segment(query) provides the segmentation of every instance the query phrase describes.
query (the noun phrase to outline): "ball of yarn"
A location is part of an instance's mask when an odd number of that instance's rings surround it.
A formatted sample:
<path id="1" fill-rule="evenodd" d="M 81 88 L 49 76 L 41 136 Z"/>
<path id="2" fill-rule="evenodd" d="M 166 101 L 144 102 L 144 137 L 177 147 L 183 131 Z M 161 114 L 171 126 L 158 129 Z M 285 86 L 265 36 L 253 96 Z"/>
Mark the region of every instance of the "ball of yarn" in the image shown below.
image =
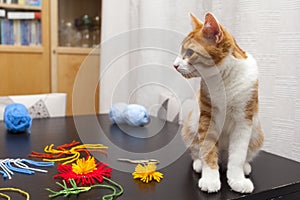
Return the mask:
<path id="1" fill-rule="evenodd" d="M 127 106 L 123 113 L 126 123 L 132 126 L 142 126 L 148 123 L 149 121 L 149 116 L 146 109 L 143 106 L 135 104 L 131 104 Z"/>
<path id="2" fill-rule="evenodd" d="M 123 116 L 123 113 L 127 106 L 127 104 L 125 103 L 117 103 L 113 105 L 110 109 L 109 115 L 110 119 L 113 123 L 124 123 L 126 122 Z"/>
<path id="3" fill-rule="evenodd" d="M 23 104 L 13 103 L 15 104 L 10 104 L 5 107 L 4 116 L 4 122 L 6 127 L 8 131 L 16 133 L 17 132 L 23 132 L 27 130 L 29 134 L 32 123 L 32 118 L 31 118 L 27 109 Z"/>
<path id="4" fill-rule="evenodd" d="M 114 123 L 120 124 L 125 123 L 132 126 L 143 126 L 148 123 L 149 123 L 150 119 L 149 115 L 145 107 L 135 104 L 130 104 L 128 105 L 124 103 L 117 103 L 113 105 L 112 106 L 109 113 L 110 120 Z"/>

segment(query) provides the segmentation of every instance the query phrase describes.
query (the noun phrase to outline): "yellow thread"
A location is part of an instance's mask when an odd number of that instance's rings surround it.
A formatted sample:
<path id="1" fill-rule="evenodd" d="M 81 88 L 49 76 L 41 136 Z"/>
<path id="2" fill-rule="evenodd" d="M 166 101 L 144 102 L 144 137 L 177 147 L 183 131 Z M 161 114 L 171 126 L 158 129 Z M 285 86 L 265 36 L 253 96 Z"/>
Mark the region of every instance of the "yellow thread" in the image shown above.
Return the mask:
<path id="1" fill-rule="evenodd" d="M 16 188 L 0 188 L 0 191 L 12 191 L 17 192 L 23 194 L 26 198 L 26 200 L 29 200 L 30 199 L 30 195 L 26 192 L 20 189 Z M 7 198 L 10 199 L 10 198 L 11 197 Z"/>
<path id="2" fill-rule="evenodd" d="M 11 198 L 7 195 L 3 193 L 0 193 L 0 197 L 3 197 L 7 199 L 7 200 L 11 200 Z"/>
<path id="3" fill-rule="evenodd" d="M 108 147 L 103 145 L 104 144 L 86 144 L 78 145 L 73 147 L 69 150 L 61 150 L 53 149 L 54 145 L 55 144 L 50 144 L 48 147 L 48 145 L 44 148 L 44 152 L 46 153 L 57 154 L 68 154 L 70 155 L 63 158 L 52 158 L 54 159 L 48 158 L 44 158 L 43 161 L 50 162 L 64 162 L 61 164 L 68 164 L 73 162 L 79 159 L 80 158 L 80 154 L 78 151 L 78 150 L 91 149 L 108 149 Z"/>
<path id="4" fill-rule="evenodd" d="M 71 163 L 77 160 L 78 158 L 79 160 L 80 154 L 79 152 L 76 152 L 75 157 L 72 159 L 61 164 L 65 164 L 63 165 Z"/>
<path id="5" fill-rule="evenodd" d="M 55 154 L 65 152 L 65 151 L 53 149 L 54 145 L 55 144 L 52 144 L 48 147 L 47 145 L 44 149 L 44 152 L 48 153 L 52 153 Z"/>
<path id="6" fill-rule="evenodd" d="M 70 151 L 73 151 L 79 149 L 108 149 L 108 147 L 101 144 L 82 144 L 84 145 L 79 145 L 72 148 L 71 149 Z"/>
<path id="7" fill-rule="evenodd" d="M 43 159 L 43 161 L 54 162 L 58 162 L 68 160 L 72 158 L 76 157 L 77 153 L 79 155 L 81 154 L 78 152 L 72 152 L 73 155 L 71 155 L 67 157 L 54 159 Z"/>

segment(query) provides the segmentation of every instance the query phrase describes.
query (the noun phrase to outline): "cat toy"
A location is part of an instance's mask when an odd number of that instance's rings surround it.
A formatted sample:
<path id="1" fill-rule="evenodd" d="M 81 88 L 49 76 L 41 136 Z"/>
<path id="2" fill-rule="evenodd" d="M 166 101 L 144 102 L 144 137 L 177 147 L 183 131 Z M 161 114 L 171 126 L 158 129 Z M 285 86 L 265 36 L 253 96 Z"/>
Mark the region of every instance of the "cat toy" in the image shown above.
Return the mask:
<path id="1" fill-rule="evenodd" d="M 132 126 L 143 126 L 149 123 L 150 122 L 150 118 L 146 108 L 140 105 L 135 104 L 131 104 L 127 105 L 126 103 L 116 103 L 111 106 L 109 114 L 110 120 L 114 123 L 119 124 L 123 124 L 125 123 Z"/>
<path id="2" fill-rule="evenodd" d="M 110 200 L 115 197 L 120 196 L 123 192 L 123 188 L 118 184 L 110 179 L 111 177 L 112 168 L 109 168 L 106 164 L 99 162 L 97 163 L 94 158 L 90 156 L 86 160 L 85 158 L 79 159 L 71 165 L 65 165 L 61 164 L 58 166 L 58 170 L 59 174 L 55 175 L 54 178 L 63 178 L 63 184 L 57 182 L 55 183 L 63 188 L 63 191 L 55 192 L 49 189 L 46 189 L 52 193 L 49 196 L 50 198 L 62 195 L 65 197 L 67 197 L 72 194 L 76 195 L 80 193 L 89 191 L 94 188 L 99 187 L 110 189 L 114 192 L 113 193 L 102 197 L 103 200 Z M 95 180 L 96 181 L 101 184 L 104 180 L 115 186 L 119 189 L 119 193 L 113 186 L 109 185 L 99 184 L 95 184 Z M 66 183 L 70 184 L 73 187 L 69 188 L 67 187 Z M 80 187 L 77 186 L 80 185 Z"/>
<path id="3" fill-rule="evenodd" d="M 29 193 L 26 192 L 20 189 L 16 188 L 0 188 L 1 193 L 3 191 L 11 192 L 11 191 L 20 193 L 21 194 L 25 196 L 26 198 L 26 200 L 29 200 L 30 198 L 30 197 Z M 6 198 L 7 200 L 11 200 L 10 196 L 6 195 L 8 194 L 0 193 L 0 197 Z"/>
<path id="4" fill-rule="evenodd" d="M 95 180 L 101 183 L 102 182 L 104 177 L 106 177 L 110 178 L 111 174 L 112 168 L 110 168 L 105 164 L 100 162 L 96 163 L 95 158 L 90 156 L 86 160 L 85 158 L 79 159 L 74 163 L 71 165 L 63 164 L 59 164 L 58 169 L 59 174 L 54 176 L 54 178 L 61 178 L 68 182 L 69 179 L 73 179 L 75 180 L 77 184 L 86 185 L 90 185 L 95 184 Z"/>
<path id="5" fill-rule="evenodd" d="M 23 104 L 13 103 L 14 104 L 10 104 L 5 107 L 4 116 L 4 122 L 7 130 L 14 133 L 27 131 L 29 134 L 32 123 L 32 118 L 31 118 L 27 109 Z"/>
<path id="6" fill-rule="evenodd" d="M 102 149 L 107 149 L 108 147 L 101 144 L 80 144 L 80 143 L 76 141 L 72 141 L 71 143 L 62 145 L 56 147 L 56 149 L 54 148 L 54 144 L 48 145 L 44 148 L 44 153 L 33 152 L 27 156 L 31 157 L 40 158 L 42 158 L 44 162 L 45 161 L 52 162 L 64 162 L 61 164 L 68 164 L 73 162 L 79 159 L 81 154 L 80 152 L 84 152 L 88 155 L 90 155 L 89 151 L 100 152 L 106 155 L 108 154 Z"/>
<path id="7" fill-rule="evenodd" d="M 138 179 L 145 183 L 149 183 L 153 180 L 160 182 L 163 177 L 163 173 L 159 172 L 156 171 L 157 167 L 156 165 L 160 162 L 159 161 L 155 159 L 138 160 L 124 159 L 122 158 L 117 160 L 134 164 L 139 164 L 135 167 L 135 171 L 132 173 L 133 179 Z"/>
<path id="8" fill-rule="evenodd" d="M 28 165 L 32 165 L 38 167 L 47 167 L 54 166 L 54 163 L 52 162 L 38 162 L 26 159 L 21 159 L 17 158 L 19 159 L 1 159 L 0 162 L 0 173 L 3 177 L 4 179 L 9 178 L 7 179 L 12 179 L 12 175 L 14 175 L 14 172 L 19 173 L 30 175 L 36 174 L 34 173 L 36 172 L 45 173 L 49 172 L 47 170 L 36 168 L 31 167 Z"/>

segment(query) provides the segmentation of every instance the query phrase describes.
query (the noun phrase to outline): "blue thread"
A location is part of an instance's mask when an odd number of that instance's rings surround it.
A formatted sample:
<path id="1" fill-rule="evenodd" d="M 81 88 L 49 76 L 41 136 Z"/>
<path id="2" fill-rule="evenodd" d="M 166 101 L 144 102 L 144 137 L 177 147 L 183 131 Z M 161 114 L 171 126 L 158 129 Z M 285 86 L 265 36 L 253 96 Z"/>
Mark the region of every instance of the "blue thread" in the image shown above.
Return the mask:
<path id="1" fill-rule="evenodd" d="M 54 166 L 54 162 L 39 162 L 31 160 L 26 159 L 22 159 L 21 162 L 30 164 L 35 166 L 42 167 L 47 167 Z"/>
<path id="2" fill-rule="evenodd" d="M 10 180 L 11 178 L 11 174 L 13 174 L 13 172 L 5 166 L 5 164 L 6 160 L 1 160 L 0 163 L 0 168 L 2 168 L 3 172 L 6 173 L 6 178 L 7 176 Z"/>
<path id="3" fill-rule="evenodd" d="M 7 173 L 1 170 L 0 171 L 0 175 L 1 173 L 4 179 L 8 178 L 8 177 Z"/>
<path id="4" fill-rule="evenodd" d="M 5 166 L 10 170 L 15 172 L 31 175 L 35 173 L 35 172 L 28 169 L 24 169 L 15 167 L 12 166 L 10 162 L 5 162 Z"/>

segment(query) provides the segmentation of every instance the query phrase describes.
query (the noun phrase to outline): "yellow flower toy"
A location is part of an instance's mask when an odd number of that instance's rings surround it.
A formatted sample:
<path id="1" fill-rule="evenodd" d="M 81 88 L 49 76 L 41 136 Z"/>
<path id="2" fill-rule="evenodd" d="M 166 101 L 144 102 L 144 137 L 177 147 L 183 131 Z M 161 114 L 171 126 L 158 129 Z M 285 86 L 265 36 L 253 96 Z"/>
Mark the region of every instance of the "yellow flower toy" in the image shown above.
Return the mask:
<path id="1" fill-rule="evenodd" d="M 142 165 L 140 164 L 137 165 L 134 172 L 132 174 L 134 179 L 140 179 L 142 182 L 147 183 L 151 182 L 153 180 L 160 182 L 163 177 L 163 174 L 159 172 L 156 171 L 156 167 L 157 168 L 155 164 L 150 162 L 150 163 Z"/>
<path id="2" fill-rule="evenodd" d="M 86 161 L 84 158 L 80 159 L 77 160 L 75 164 L 74 162 L 72 165 L 72 168 L 73 172 L 80 175 L 84 174 L 88 174 L 96 170 L 97 170 L 97 166 L 94 157 L 88 157 L 88 158 Z"/>

